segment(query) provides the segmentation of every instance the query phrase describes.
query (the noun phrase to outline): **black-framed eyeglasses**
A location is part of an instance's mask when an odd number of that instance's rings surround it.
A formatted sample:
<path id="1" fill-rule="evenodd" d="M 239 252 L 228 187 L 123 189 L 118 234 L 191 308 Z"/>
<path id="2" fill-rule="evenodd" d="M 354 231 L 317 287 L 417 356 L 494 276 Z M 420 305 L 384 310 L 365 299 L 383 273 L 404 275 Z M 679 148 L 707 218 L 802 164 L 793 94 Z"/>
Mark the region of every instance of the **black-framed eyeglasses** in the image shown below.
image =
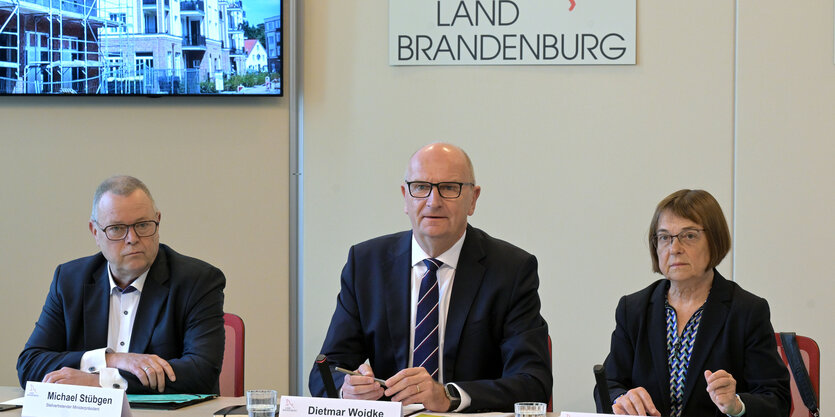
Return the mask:
<path id="1" fill-rule="evenodd" d="M 471 182 L 442 182 L 434 183 L 423 181 L 406 181 L 410 196 L 417 198 L 427 198 L 431 193 L 433 187 L 437 188 L 439 194 L 442 198 L 451 199 L 459 198 L 463 185 L 474 186 L 475 184 Z"/>
<path id="2" fill-rule="evenodd" d="M 142 237 L 146 237 L 154 235 L 157 231 L 159 223 L 158 221 L 149 220 L 143 221 L 128 225 L 122 224 L 115 224 L 102 227 L 95 219 L 94 221 L 97 226 L 104 232 L 106 237 L 110 240 L 115 241 L 123 240 L 127 235 L 130 228 L 133 228 L 137 236 Z"/>
<path id="3" fill-rule="evenodd" d="M 697 243 L 700 240 L 702 232 L 706 229 L 683 229 L 680 233 L 674 235 L 664 232 L 656 233 L 653 240 L 656 248 L 663 249 L 671 246 L 674 239 L 678 237 L 680 244 L 687 246 L 691 246 Z"/>

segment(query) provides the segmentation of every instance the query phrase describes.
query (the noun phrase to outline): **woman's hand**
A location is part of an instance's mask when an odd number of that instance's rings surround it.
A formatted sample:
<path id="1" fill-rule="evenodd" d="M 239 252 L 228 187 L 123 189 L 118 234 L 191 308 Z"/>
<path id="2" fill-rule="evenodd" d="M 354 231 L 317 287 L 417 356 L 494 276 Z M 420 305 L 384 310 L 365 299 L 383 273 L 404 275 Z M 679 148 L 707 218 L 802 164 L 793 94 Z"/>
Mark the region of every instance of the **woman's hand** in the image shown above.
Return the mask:
<path id="1" fill-rule="evenodd" d="M 622 415 L 660 416 L 661 415 L 654 405 L 650 396 L 644 387 L 638 387 L 630 390 L 616 400 L 612 407 L 615 414 Z"/>
<path id="2" fill-rule="evenodd" d="M 737 415 L 742 411 L 743 405 L 736 395 L 736 382 L 732 375 L 725 371 L 720 369 L 715 372 L 708 370 L 704 371 L 707 384 L 707 391 L 711 399 L 723 414 Z"/>

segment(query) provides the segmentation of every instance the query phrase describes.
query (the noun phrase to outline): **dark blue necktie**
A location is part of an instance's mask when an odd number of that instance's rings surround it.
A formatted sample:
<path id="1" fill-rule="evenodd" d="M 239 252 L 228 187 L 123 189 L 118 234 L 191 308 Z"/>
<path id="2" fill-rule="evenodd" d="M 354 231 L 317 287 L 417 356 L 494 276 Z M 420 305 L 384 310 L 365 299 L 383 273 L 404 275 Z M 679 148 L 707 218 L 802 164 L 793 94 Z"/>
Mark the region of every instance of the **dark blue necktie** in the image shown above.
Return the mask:
<path id="1" fill-rule="evenodd" d="M 439 293 L 437 275 L 437 271 L 443 263 L 436 259 L 426 259 L 422 262 L 427 266 L 427 270 L 422 279 L 419 294 L 416 313 L 413 363 L 415 367 L 424 367 L 434 379 L 438 380 L 439 356 L 439 346 L 438 327 L 439 315 L 438 311 L 439 303 Z"/>

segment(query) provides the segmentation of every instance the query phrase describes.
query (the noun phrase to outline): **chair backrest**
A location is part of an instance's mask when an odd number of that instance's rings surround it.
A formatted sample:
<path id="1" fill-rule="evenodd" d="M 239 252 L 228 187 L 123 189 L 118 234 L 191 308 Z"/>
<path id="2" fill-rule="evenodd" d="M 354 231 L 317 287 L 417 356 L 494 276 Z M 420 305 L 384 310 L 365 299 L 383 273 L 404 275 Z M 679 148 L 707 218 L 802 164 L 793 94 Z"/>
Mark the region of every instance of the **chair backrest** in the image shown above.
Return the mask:
<path id="1" fill-rule="evenodd" d="M 797 344 L 806 367 L 814 390 L 818 400 L 818 406 L 820 407 L 820 352 L 818 345 L 814 340 L 808 337 L 797 335 L 796 338 Z M 811 417 L 813 416 L 803 402 L 801 397 L 795 380 L 794 375 L 789 367 L 788 360 L 783 348 L 779 333 L 774 334 L 777 340 L 778 350 L 780 355 L 789 370 L 791 380 L 790 384 L 791 388 L 791 406 L 790 417 Z"/>
<path id="2" fill-rule="evenodd" d="M 552 343 L 550 335 L 548 336 L 548 340 L 549 360 L 551 361 L 551 365 L 553 366 L 552 359 Z M 553 412 L 553 398 L 552 394 L 551 394 L 548 401 L 547 408 L 546 412 Z M 553 367 L 552 369 L 552 374 L 553 372 Z"/>
<path id="3" fill-rule="evenodd" d="M 222 367 L 219 379 L 220 395 L 239 397 L 244 395 L 244 324 L 241 318 L 235 314 L 224 313 L 225 345 Z"/>

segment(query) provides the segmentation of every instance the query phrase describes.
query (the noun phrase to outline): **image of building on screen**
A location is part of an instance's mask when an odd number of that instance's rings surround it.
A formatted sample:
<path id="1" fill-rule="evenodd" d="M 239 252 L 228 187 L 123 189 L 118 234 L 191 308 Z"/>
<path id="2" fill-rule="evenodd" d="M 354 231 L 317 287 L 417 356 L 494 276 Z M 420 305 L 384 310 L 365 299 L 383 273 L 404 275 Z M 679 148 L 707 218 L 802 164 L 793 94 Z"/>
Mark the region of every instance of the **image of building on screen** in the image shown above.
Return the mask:
<path id="1" fill-rule="evenodd" d="M 266 62 L 260 68 L 247 67 L 248 52 L 245 43 L 246 39 L 257 36 L 264 44 L 265 18 L 278 18 L 280 31 L 280 0 L 0 0 L 0 94 L 223 94 L 244 94 L 260 87 L 264 79 L 280 80 L 280 67 L 271 73 Z M 276 93 L 276 89 L 266 90 L 262 88 L 257 92 L 269 94 Z M 252 11 L 251 19 L 247 20 L 247 7 Z"/>

